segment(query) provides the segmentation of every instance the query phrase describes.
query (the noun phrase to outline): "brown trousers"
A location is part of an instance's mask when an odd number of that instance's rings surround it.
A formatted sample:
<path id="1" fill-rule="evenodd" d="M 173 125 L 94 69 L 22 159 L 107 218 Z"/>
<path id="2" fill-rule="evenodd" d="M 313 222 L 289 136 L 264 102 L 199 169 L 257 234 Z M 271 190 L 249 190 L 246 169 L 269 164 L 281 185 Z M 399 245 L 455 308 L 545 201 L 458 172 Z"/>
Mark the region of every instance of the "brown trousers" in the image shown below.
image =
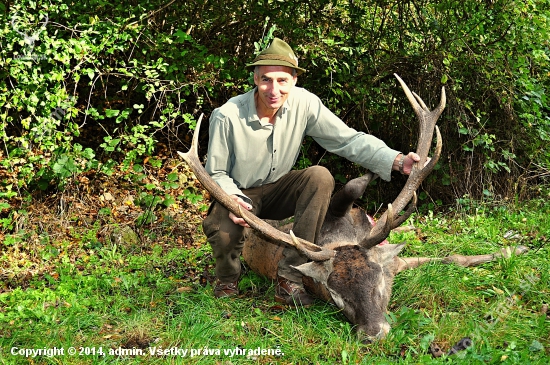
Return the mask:
<path id="1" fill-rule="evenodd" d="M 263 219 L 279 220 L 294 216 L 293 230 L 296 236 L 312 242 L 316 242 L 330 202 L 330 198 L 334 187 L 334 179 L 326 168 L 319 166 L 313 166 L 304 170 L 293 170 L 276 182 L 253 188 L 242 190 L 253 202 L 253 213 Z M 239 277 L 241 268 L 240 256 L 244 245 L 245 233 L 244 227 L 234 224 L 229 218 L 229 212 L 219 203 L 213 202 L 210 208 L 209 214 L 203 222 L 203 229 L 213 250 L 213 255 L 216 260 L 216 277 L 225 283 L 236 281 Z M 279 262 L 278 275 L 295 282 L 301 282 L 301 274 L 289 266 L 296 266 L 304 263 L 308 260 L 291 246 L 283 251 L 283 259 Z"/>

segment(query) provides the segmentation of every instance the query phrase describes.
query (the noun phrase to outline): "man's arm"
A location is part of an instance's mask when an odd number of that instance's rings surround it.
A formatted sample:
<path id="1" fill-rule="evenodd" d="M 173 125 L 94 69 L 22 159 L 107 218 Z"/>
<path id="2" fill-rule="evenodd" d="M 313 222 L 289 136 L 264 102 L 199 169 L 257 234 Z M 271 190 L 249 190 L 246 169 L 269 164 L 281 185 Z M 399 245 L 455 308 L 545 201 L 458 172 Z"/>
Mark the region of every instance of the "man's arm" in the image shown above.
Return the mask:
<path id="1" fill-rule="evenodd" d="M 382 180 L 390 181 L 394 162 L 401 152 L 390 148 L 381 140 L 374 136 L 361 132 L 359 132 L 347 125 L 322 104 L 321 100 L 313 94 L 309 93 L 308 127 L 306 133 L 312 137 L 324 148 L 328 151 L 334 153 L 360 165 L 379 175 Z"/>
<path id="2" fill-rule="evenodd" d="M 229 174 L 232 168 L 231 156 L 233 155 L 233 142 L 229 136 L 228 125 L 222 117 L 218 115 L 217 109 L 215 110 L 210 117 L 208 156 L 205 168 L 208 173 L 212 178 L 224 191 L 230 195 L 244 195 Z"/>
<path id="3" fill-rule="evenodd" d="M 229 137 L 226 123 L 218 117 L 215 111 L 210 118 L 209 138 L 208 157 L 205 169 L 217 184 L 234 200 L 245 209 L 252 210 L 251 200 L 243 194 L 228 173 L 231 169 L 232 140 Z M 236 216 L 230 212 L 228 217 L 236 224 L 245 227 L 249 227 L 247 223 L 243 219 Z"/>

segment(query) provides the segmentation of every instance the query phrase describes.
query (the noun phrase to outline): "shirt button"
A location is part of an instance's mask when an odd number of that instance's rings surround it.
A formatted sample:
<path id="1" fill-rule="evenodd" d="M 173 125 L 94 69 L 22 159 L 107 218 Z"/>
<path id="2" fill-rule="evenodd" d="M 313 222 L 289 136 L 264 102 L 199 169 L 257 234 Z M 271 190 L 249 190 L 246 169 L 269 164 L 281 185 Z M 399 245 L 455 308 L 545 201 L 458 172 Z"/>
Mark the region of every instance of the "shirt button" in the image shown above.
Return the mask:
<path id="1" fill-rule="evenodd" d="M 275 171 L 275 168 L 272 168 L 272 171 Z"/>
<path id="2" fill-rule="evenodd" d="M 272 151 L 275 153 L 276 151 L 277 150 Z"/>

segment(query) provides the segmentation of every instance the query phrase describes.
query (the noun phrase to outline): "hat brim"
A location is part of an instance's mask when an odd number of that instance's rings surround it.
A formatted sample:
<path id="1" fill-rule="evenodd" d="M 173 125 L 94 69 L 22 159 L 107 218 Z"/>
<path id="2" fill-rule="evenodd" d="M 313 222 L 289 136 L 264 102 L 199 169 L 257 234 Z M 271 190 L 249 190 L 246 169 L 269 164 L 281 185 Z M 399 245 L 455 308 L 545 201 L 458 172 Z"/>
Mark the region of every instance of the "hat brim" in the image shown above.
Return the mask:
<path id="1" fill-rule="evenodd" d="M 249 64 L 248 63 L 245 67 L 249 69 L 252 69 L 257 66 L 283 66 L 291 68 L 296 70 L 297 71 L 297 75 L 299 75 L 306 72 L 308 70 L 295 66 L 288 62 L 281 60 L 272 60 L 266 59 L 264 60 L 259 60 L 253 63 Z"/>

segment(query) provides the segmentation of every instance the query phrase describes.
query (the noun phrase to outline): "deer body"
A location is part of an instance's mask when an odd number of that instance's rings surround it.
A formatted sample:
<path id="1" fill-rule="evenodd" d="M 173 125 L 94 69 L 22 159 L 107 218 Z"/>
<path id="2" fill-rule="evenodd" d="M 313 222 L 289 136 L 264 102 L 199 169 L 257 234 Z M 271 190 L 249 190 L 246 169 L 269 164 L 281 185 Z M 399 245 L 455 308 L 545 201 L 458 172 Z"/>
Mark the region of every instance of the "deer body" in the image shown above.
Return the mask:
<path id="1" fill-rule="evenodd" d="M 324 248 L 334 250 L 335 254 L 332 259 L 321 261 L 312 261 L 295 268 L 304 275 L 303 282 L 307 290 L 322 300 L 334 303 L 356 327 L 357 331 L 363 333 L 367 338 L 382 337 L 388 333 L 390 326 L 384 315 L 390 298 L 393 280 L 399 266 L 396 256 L 404 246 L 388 244 L 365 249 L 359 245 L 372 227 L 364 211 L 358 208 L 352 208 L 343 217 L 335 217 L 329 212 L 321 230 L 320 246 Z M 243 251 L 243 258 L 254 272 L 273 280 L 277 277 L 278 262 L 282 256 L 284 247 L 265 239 L 262 235 L 250 229 Z M 288 224 L 278 228 L 284 232 L 289 232 L 293 224 Z"/>
<path id="2" fill-rule="evenodd" d="M 334 303 L 367 339 L 382 338 L 389 332 L 390 326 L 384 316 L 390 299 L 393 279 L 398 272 L 415 267 L 430 261 L 452 262 L 466 267 L 490 261 L 496 257 L 512 254 L 506 251 L 490 255 L 468 256 L 453 255 L 447 258 L 401 258 L 397 256 L 405 245 L 381 244 L 392 230 L 400 226 L 412 213 L 416 205 L 416 190 L 434 167 L 441 153 L 441 137 L 435 123 L 445 107 L 445 93 L 443 88 L 439 106 L 431 112 L 417 95 L 411 92 L 403 81 L 397 76 L 419 120 L 420 128 L 417 149 L 420 160 L 413 168 L 401 192 L 375 224 L 371 223 L 363 210 L 353 207 L 353 202 L 362 195 L 370 181 L 377 177 L 370 172 L 350 181 L 340 190 L 333 195 L 316 244 L 294 237 L 289 225 L 278 229 L 243 209 L 212 180 L 201 164 L 197 152 L 198 131 L 202 117 L 198 121 L 190 152 L 180 155 L 189 165 L 199 180 L 217 201 L 234 214 L 243 218 L 251 228 L 247 236 L 242 255 L 252 270 L 271 279 L 275 279 L 279 261 L 282 257 L 284 245 L 293 246 L 311 261 L 294 268 L 302 273 L 306 288 L 321 299 Z M 427 162 L 434 129 L 437 136 L 437 143 L 432 159 Z M 526 248 L 520 247 L 513 253 L 518 254 L 524 252 Z M 409 207 L 399 216 L 409 203 Z"/>
<path id="3" fill-rule="evenodd" d="M 322 245 L 335 248 L 335 258 L 319 262 L 313 261 L 295 268 L 302 272 L 304 285 L 308 291 L 321 300 L 333 303 L 340 308 L 356 329 L 365 339 L 382 338 L 388 333 L 390 326 L 384 315 L 390 299 L 394 277 L 403 270 L 415 268 L 423 264 L 436 261 L 468 267 L 492 261 L 498 257 L 508 257 L 512 254 L 523 254 L 527 249 L 521 245 L 512 252 L 505 249 L 498 253 L 472 256 L 454 255 L 444 258 L 420 257 L 398 257 L 399 252 L 404 248 L 403 244 L 390 244 L 378 245 L 366 250 L 359 245 L 362 238 L 372 226 L 365 212 L 359 208 L 352 208 L 344 219 L 337 223 L 335 218 L 329 215 L 322 228 Z M 245 261 L 253 272 L 273 280 L 277 277 L 278 262 L 282 257 L 284 246 L 272 242 L 251 229 L 247 236 L 242 254 Z M 289 232 L 293 224 L 278 226 L 278 222 L 269 222 L 283 232 Z M 342 229 L 333 229 L 338 225 Z"/>

